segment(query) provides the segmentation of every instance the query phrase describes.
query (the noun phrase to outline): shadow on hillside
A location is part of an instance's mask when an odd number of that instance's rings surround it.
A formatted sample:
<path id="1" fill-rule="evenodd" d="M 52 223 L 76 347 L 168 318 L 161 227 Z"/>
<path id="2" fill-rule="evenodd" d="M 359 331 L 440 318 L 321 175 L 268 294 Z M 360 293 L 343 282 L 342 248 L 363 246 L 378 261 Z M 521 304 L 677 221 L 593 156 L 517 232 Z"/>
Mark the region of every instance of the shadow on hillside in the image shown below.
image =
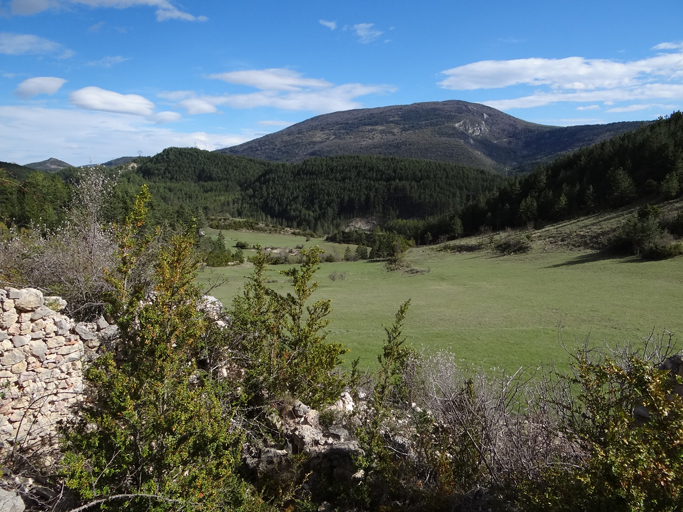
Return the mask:
<path id="1" fill-rule="evenodd" d="M 565 262 L 551 265 L 545 268 L 557 268 L 561 267 L 578 265 L 583 264 L 613 259 L 623 259 L 623 256 L 599 252 L 594 253 L 590 253 L 581 255 L 574 258 Z"/>

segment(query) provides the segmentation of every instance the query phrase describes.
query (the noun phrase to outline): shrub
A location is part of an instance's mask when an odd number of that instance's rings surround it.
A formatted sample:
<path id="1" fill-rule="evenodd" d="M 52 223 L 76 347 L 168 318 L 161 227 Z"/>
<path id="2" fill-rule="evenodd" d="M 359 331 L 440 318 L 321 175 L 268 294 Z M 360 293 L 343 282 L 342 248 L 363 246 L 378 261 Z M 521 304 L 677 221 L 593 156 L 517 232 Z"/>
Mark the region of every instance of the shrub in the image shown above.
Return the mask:
<path id="1" fill-rule="evenodd" d="M 575 354 L 572 366 L 573 373 L 563 378 L 567 385 L 563 394 L 552 399 L 562 417 L 560 432 L 566 441 L 576 446 L 578 456 L 561 458 L 543 467 L 539 480 L 531 485 L 523 486 L 518 503 L 523 510 L 590 511 L 679 511 L 683 492 L 683 407 L 682 399 L 673 389 L 681 383 L 681 377 L 660 368 L 661 353 L 658 349 L 648 354 L 647 349 L 639 352 L 628 349 L 614 355 L 607 355 L 585 348 Z"/>
<path id="2" fill-rule="evenodd" d="M 286 395 L 293 396 L 313 407 L 337 400 L 347 379 L 336 370 L 346 349 L 340 344 L 327 342 L 325 329 L 329 323 L 330 300 L 323 300 L 307 304 L 318 284 L 312 281 L 315 272 L 319 269 L 321 250 L 317 247 L 301 250 L 302 262 L 301 267 L 279 271 L 292 280 L 294 291 L 283 296 L 266 286 L 267 256 L 257 245 L 257 254 L 252 258 L 254 272 L 245 286 L 243 295 L 235 298 L 231 312 L 230 341 L 239 351 L 242 364 L 246 371 L 245 384 L 250 403 L 258 404 L 267 397 L 271 399 Z"/>
<path id="3" fill-rule="evenodd" d="M 73 198 L 64 222 L 58 227 L 51 229 L 36 225 L 29 230 L 23 230 L 0 243 L 0 276 L 18 286 L 32 286 L 47 290 L 52 294 L 62 296 L 68 303 L 66 313 L 79 319 L 92 319 L 104 311 L 103 293 L 111 289 L 105 280 L 101 270 L 111 268 L 114 263 L 115 244 L 111 229 L 103 226 L 104 209 L 116 182 L 106 177 L 98 168 L 84 172 L 74 190 Z M 140 265 L 139 269 L 142 273 L 144 266 Z"/>
<path id="4" fill-rule="evenodd" d="M 622 253 L 639 254 L 650 246 L 656 243 L 662 237 L 663 232 L 656 218 L 648 216 L 642 219 L 635 216 L 626 221 L 621 227 L 610 244 L 612 249 Z"/>
<path id="5" fill-rule="evenodd" d="M 661 260 L 678 256 L 683 254 L 683 242 L 674 242 L 676 243 L 659 241 L 650 245 L 643 251 L 642 255 L 644 259 Z"/>
<path id="6" fill-rule="evenodd" d="M 503 254 L 514 254 L 527 252 L 532 248 L 530 237 L 521 233 L 517 233 L 509 229 L 504 234 L 493 242 L 495 250 Z"/>
<path id="7" fill-rule="evenodd" d="M 109 296 L 109 311 L 119 325 L 120 335 L 116 353 L 108 353 L 96 360 L 86 372 L 88 395 L 76 419 L 63 427 L 66 485 L 90 506 L 108 503 L 117 508 L 137 511 L 191 509 L 211 510 L 241 505 L 248 495 L 246 484 L 237 476 L 236 468 L 240 460 L 242 431 L 230 422 L 233 409 L 223 401 L 211 374 L 197 369 L 197 358 L 210 342 L 210 322 L 198 308 L 200 293 L 193 281 L 199 262 L 193 252 L 194 236 L 177 234 L 159 253 L 152 280 L 153 294 L 145 294 L 145 289 L 131 284 L 131 277 L 150 239 L 138 237 L 146 212 L 145 203 L 149 198 L 144 188 L 130 217 L 117 230 L 117 268 L 107 274 L 113 289 Z"/>

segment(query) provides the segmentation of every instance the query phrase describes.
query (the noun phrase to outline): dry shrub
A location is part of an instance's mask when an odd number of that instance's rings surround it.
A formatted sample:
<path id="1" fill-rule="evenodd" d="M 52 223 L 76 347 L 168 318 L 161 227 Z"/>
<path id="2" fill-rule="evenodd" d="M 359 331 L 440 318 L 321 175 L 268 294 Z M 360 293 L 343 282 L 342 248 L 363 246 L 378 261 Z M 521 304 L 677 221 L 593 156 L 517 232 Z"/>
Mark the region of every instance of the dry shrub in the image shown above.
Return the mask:
<path id="1" fill-rule="evenodd" d="M 105 307 L 101 296 L 110 289 L 104 278 L 104 271 L 113 267 L 115 244 L 111 227 L 103 224 L 104 208 L 111 195 L 117 180 L 106 176 L 102 170 L 95 168 L 83 171 L 73 194 L 74 198 L 63 225 L 53 230 L 46 230 L 39 226 L 13 233 L 0 244 L 0 278 L 13 286 L 31 286 L 41 289 L 47 293 L 62 296 L 68 303 L 66 314 L 80 319 L 91 319 L 103 313 Z M 151 250 L 146 257 L 150 262 L 154 259 Z M 141 281 L 145 277 L 141 275 L 134 278 Z"/>

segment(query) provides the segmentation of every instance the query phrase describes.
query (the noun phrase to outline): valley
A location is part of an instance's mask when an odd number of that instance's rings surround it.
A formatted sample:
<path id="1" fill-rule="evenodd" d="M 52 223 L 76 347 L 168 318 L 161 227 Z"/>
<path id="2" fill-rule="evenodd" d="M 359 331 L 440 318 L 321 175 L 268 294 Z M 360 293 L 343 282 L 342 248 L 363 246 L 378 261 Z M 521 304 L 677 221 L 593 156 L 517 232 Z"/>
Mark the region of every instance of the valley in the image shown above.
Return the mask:
<path id="1" fill-rule="evenodd" d="M 522 366 L 529 369 L 552 363 L 565 369 L 570 357 L 562 345 L 571 351 L 588 339 L 592 345 L 614 345 L 628 341 L 636 342 L 652 334 L 658 336 L 669 330 L 678 341 L 683 330 L 683 320 L 679 313 L 683 297 L 683 258 L 662 261 L 643 261 L 636 257 L 615 257 L 583 248 L 569 247 L 560 241 L 569 237 L 566 233 L 586 230 L 607 231 L 618 220 L 607 214 L 570 226 L 564 223 L 534 231 L 534 247 L 529 253 L 505 256 L 488 249 L 456 254 L 440 250 L 440 245 L 410 249 L 405 258 L 410 267 L 426 272 L 387 271 L 385 261 L 367 261 L 323 263 L 316 275 L 319 286 L 312 300 L 332 299 L 332 322 L 328 329 L 330 341 L 340 342 L 350 349 L 345 363 L 360 357 L 362 368 L 374 368 L 385 335 L 382 325 L 389 325 L 400 303 L 412 299 L 404 332 L 411 347 L 428 351 L 451 350 L 462 362 L 484 368 L 500 367 L 512 373 Z M 239 239 L 271 247 L 289 247 L 319 245 L 327 251 L 343 255 L 346 246 L 302 237 L 230 231 L 222 231 L 229 245 Z M 251 271 L 250 264 L 235 267 L 207 268 L 198 276 L 202 284 L 224 279 L 229 281 L 210 292 L 227 305 L 240 290 Z M 269 272 L 270 287 L 285 294 L 291 289 L 286 278 L 277 273 L 287 266 L 273 265 Z M 462 245 L 483 243 L 485 236 L 458 240 Z M 618 216 L 622 220 L 634 211 L 625 210 Z"/>

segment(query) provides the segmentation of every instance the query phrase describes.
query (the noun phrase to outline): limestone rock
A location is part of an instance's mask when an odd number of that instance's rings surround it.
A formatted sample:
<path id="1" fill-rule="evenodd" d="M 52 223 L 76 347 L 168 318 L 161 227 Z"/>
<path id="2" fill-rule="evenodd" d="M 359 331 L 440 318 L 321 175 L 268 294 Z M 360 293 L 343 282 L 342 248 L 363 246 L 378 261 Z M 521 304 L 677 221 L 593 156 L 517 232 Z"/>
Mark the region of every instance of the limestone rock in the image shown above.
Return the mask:
<path id="1" fill-rule="evenodd" d="M 44 297 L 44 301 L 45 305 L 54 311 L 58 312 L 63 310 L 67 305 L 66 301 L 60 297 L 56 296 L 47 296 L 49 297 Z"/>
<path id="2" fill-rule="evenodd" d="M 52 316 L 56 314 L 56 312 L 48 307 L 42 305 L 32 312 L 30 319 L 33 321 L 39 320 L 43 318 Z"/>
<path id="3" fill-rule="evenodd" d="M 30 288 L 21 290 L 20 297 L 15 299 L 15 308 L 19 311 L 31 312 L 36 310 L 44 304 L 43 294 L 38 290 Z"/>
<path id="4" fill-rule="evenodd" d="M 21 350 L 17 349 L 12 349 L 14 350 L 6 351 L 4 357 L 0 358 L 0 363 L 4 366 L 11 366 L 20 362 L 24 360 L 24 354 Z"/>
<path id="5" fill-rule="evenodd" d="M 3 313 L 0 317 L 0 326 L 4 329 L 9 328 L 14 325 L 17 321 L 19 317 L 15 310 L 11 310 Z"/>
<path id="6" fill-rule="evenodd" d="M 17 336 L 13 336 L 12 340 L 14 345 L 14 347 L 19 348 L 23 346 L 27 345 L 30 343 L 31 339 L 30 334 L 29 336 L 25 336 L 15 335 Z"/>
<path id="7" fill-rule="evenodd" d="M 42 341 L 38 339 L 35 339 L 30 341 L 30 349 L 32 354 L 41 361 L 44 361 L 47 353 L 48 348 L 46 344 Z"/>
<path id="8" fill-rule="evenodd" d="M 97 340 L 97 335 L 88 329 L 87 324 L 83 323 L 78 323 L 75 328 L 76 333 L 85 341 L 90 341 Z"/>
<path id="9" fill-rule="evenodd" d="M 109 323 L 103 318 L 105 317 L 100 316 L 95 323 L 96 323 L 98 330 L 102 330 L 106 329 L 109 325 Z"/>
<path id="10" fill-rule="evenodd" d="M 23 512 L 25 509 L 25 505 L 23 501 L 20 496 L 18 496 L 16 492 L 6 491 L 0 488 L 0 511 L 7 512 Z"/>

